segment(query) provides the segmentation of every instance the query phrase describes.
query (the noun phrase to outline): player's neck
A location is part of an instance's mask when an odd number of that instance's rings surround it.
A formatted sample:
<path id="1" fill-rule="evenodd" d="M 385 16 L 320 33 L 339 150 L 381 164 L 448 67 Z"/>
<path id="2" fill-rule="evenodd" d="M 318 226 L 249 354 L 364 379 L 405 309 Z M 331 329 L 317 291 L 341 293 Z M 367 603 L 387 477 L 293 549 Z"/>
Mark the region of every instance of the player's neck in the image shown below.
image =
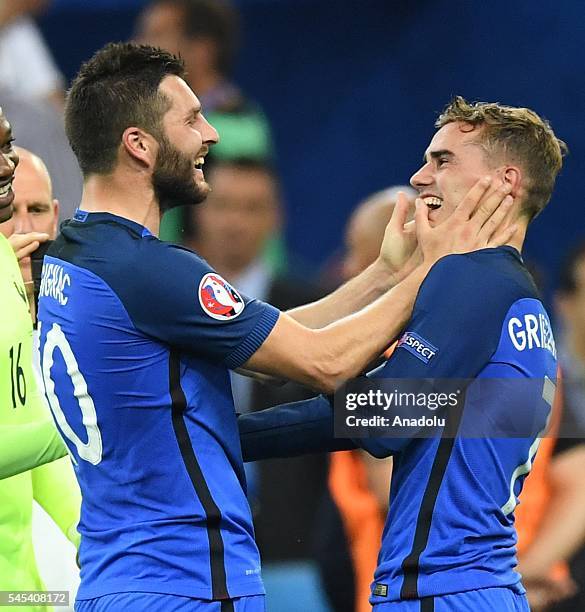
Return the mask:
<path id="1" fill-rule="evenodd" d="M 148 176 L 136 175 L 130 177 L 122 171 L 116 171 L 107 175 L 91 175 L 85 179 L 82 198 L 80 205 L 81 209 L 88 212 L 107 212 L 133 221 L 147 228 L 153 235 L 158 236 L 160 227 L 160 211 Z"/>
<path id="2" fill-rule="evenodd" d="M 522 252 L 523 246 L 525 240 L 527 229 L 527 222 L 520 218 L 515 221 L 518 228 L 510 240 L 506 244 L 516 249 L 520 253 Z"/>

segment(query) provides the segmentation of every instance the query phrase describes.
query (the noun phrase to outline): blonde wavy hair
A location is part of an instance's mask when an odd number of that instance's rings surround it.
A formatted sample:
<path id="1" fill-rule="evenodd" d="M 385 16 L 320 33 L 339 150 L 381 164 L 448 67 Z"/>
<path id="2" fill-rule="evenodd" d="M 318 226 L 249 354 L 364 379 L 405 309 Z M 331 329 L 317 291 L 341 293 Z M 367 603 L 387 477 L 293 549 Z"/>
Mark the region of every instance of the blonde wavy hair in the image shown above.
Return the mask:
<path id="1" fill-rule="evenodd" d="M 498 103 L 468 102 L 461 96 L 456 96 L 445 108 L 434 125 L 439 128 L 453 122 L 462 122 L 482 128 L 479 133 L 479 143 L 484 147 L 490 163 L 494 158 L 519 165 L 526 174 L 526 197 L 521 210 L 530 220 L 542 211 L 551 197 L 556 177 L 562 167 L 563 157 L 569 152 L 566 144 L 556 137 L 548 121 L 542 118 L 533 111 L 526 108 L 506 106 Z"/>

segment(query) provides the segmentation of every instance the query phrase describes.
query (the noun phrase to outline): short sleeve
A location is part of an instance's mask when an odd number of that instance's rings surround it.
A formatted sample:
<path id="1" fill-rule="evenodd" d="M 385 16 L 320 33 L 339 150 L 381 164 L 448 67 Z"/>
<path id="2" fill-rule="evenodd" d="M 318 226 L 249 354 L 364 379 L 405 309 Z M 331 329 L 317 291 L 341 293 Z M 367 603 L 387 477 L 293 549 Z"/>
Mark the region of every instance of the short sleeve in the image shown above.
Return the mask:
<path id="1" fill-rule="evenodd" d="M 146 237 L 142 241 L 132 270 L 125 279 L 117 278 L 114 289 L 121 300 L 135 328 L 165 343 L 192 354 L 224 363 L 227 367 L 235 369 L 249 359 L 269 335 L 279 316 L 279 310 L 261 301 L 242 295 L 203 260 L 189 250 Z"/>

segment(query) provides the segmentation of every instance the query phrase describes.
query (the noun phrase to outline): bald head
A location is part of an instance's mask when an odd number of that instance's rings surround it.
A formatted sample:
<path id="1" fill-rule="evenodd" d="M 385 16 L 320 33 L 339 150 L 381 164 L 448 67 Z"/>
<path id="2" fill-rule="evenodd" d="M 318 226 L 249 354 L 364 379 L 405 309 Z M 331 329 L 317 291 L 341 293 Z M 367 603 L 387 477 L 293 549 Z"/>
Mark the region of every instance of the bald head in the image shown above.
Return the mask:
<path id="1" fill-rule="evenodd" d="M 360 203 L 353 213 L 349 221 L 346 232 L 346 255 L 344 261 L 344 275 L 347 280 L 358 274 L 376 260 L 382 243 L 386 226 L 392 214 L 398 193 L 402 190 L 414 202 L 415 192 L 412 188 L 405 186 L 397 186 L 388 188 L 373 194 Z"/>
<path id="2" fill-rule="evenodd" d="M 13 187 L 15 198 L 13 203 L 14 213 L 10 220 L 0 225 L 0 230 L 6 237 L 16 233 L 27 233 L 32 231 L 48 233 L 52 240 L 56 236 L 58 215 L 58 201 L 53 199 L 51 178 L 42 159 L 33 153 L 21 147 L 15 147 L 20 160 L 15 172 Z"/>
<path id="3" fill-rule="evenodd" d="M 40 157 L 28 150 L 22 147 L 16 146 L 15 149 L 19 156 L 21 167 L 20 172 L 17 172 L 16 176 L 16 180 L 19 180 L 20 175 L 20 183 L 25 182 L 28 178 L 30 181 L 34 177 L 38 180 L 44 182 L 48 190 L 50 198 L 52 199 L 52 182 L 47 167 Z M 22 169 L 24 166 L 24 172 Z"/>

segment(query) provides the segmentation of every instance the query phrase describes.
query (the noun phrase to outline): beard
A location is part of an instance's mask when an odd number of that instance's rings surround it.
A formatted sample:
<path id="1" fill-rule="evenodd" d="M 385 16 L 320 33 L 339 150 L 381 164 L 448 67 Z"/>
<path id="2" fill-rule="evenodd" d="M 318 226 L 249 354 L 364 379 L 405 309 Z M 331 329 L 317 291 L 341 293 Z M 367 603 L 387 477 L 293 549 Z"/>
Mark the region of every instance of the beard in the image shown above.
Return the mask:
<path id="1" fill-rule="evenodd" d="M 203 201 L 206 197 L 210 190 L 208 183 L 197 184 L 194 175 L 194 160 L 174 147 L 164 135 L 159 141 L 159 149 L 152 177 L 153 190 L 158 201 L 161 214 L 177 206 L 195 205 Z"/>

